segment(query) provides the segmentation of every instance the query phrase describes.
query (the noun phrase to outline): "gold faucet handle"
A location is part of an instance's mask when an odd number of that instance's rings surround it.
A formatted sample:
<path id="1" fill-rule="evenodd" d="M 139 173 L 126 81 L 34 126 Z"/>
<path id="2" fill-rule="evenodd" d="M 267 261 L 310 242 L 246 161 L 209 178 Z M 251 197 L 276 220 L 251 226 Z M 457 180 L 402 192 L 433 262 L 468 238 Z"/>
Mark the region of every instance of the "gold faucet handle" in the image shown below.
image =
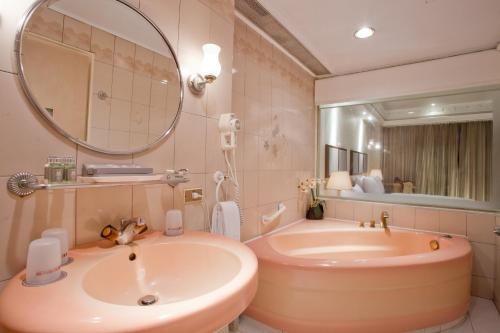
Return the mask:
<path id="1" fill-rule="evenodd" d="M 359 222 L 359 227 L 365 228 L 363 227 L 365 227 L 365 223 L 362 221 Z"/>
<path id="2" fill-rule="evenodd" d="M 117 237 L 118 239 L 119 234 L 117 229 L 111 225 L 106 225 L 102 230 L 100 236 L 111 241 L 116 241 Z"/>
<path id="3" fill-rule="evenodd" d="M 370 223 L 370 228 L 375 228 L 375 224 L 376 224 L 375 220 L 371 220 Z"/>

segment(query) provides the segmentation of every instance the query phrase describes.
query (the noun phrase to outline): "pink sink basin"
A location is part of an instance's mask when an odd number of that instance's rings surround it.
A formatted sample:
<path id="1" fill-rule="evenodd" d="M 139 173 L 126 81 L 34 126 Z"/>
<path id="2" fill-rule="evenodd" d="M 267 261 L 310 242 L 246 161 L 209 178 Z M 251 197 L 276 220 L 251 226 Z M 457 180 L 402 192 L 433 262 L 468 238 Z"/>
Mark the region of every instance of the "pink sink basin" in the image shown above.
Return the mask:
<path id="1" fill-rule="evenodd" d="M 255 294 L 257 285 L 257 261 L 252 251 L 240 243 L 222 237 L 200 232 L 189 232 L 179 237 L 166 237 L 158 233 L 152 234 L 130 246 L 119 246 L 104 248 L 97 245 L 76 249 L 69 253 L 75 259 L 73 263 L 62 268 L 69 276 L 58 282 L 40 287 L 22 287 L 23 272 L 12 279 L 0 296 L 0 325 L 9 332 L 51 333 L 84 332 L 212 332 L 225 325 L 239 315 L 248 305 Z M 154 303 L 146 306 L 148 302 Z"/>

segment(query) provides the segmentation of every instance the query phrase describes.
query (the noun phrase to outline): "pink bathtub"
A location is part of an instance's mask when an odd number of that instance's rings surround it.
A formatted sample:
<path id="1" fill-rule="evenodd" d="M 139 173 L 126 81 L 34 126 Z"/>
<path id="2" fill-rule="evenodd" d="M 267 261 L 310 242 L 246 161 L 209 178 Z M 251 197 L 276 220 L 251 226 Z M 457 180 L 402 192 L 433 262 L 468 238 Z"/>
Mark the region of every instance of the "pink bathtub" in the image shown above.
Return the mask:
<path id="1" fill-rule="evenodd" d="M 318 222 L 303 221 L 276 233 L 256 239 L 248 243 L 259 259 L 259 287 L 255 298 L 245 313 L 250 316 L 273 327 L 283 329 L 289 333 L 300 332 L 404 332 L 449 323 L 462 317 L 467 312 L 470 296 L 471 274 L 471 247 L 467 240 L 457 237 L 449 238 L 427 233 L 377 228 L 361 228 L 354 224 L 331 220 Z M 429 247 L 432 240 L 438 241 L 439 249 L 434 251 Z"/>

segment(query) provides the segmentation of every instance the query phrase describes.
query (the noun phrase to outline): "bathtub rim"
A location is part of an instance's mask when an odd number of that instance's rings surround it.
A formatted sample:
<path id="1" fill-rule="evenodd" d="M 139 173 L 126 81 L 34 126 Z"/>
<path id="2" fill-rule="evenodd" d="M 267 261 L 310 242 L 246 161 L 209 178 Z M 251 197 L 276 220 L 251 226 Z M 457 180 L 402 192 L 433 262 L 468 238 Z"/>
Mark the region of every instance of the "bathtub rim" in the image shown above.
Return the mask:
<path id="1" fill-rule="evenodd" d="M 393 268 L 400 267 L 400 268 L 443 263 L 456 260 L 461 260 L 472 256 L 472 248 L 466 237 L 455 235 L 450 239 L 444 236 L 448 234 L 434 232 L 400 228 L 390 226 L 389 231 L 399 233 L 407 233 L 430 236 L 434 239 L 438 240 L 443 239 L 451 243 L 449 248 L 441 249 L 436 251 L 400 256 L 371 258 L 365 259 L 334 260 L 329 259 L 307 258 L 296 257 L 277 252 L 268 241 L 269 238 L 282 234 L 301 234 L 301 231 L 286 230 L 304 224 L 319 222 L 302 219 L 266 234 L 246 241 L 245 244 L 250 247 L 257 257 L 259 262 L 269 264 L 285 266 L 293 268 L 320 270 L 341 269 Z M 329 232 L 339 232 L 343 231 L 365 233 L 385 232 L 384 229 L 359 228 L 353 221 L 334 219 L 325 219 L 320 222 L 330 222 L 333 224 Z M 344 226 L 341 228 L 335 228 L 336 224 Z M 308 232 L 309 233 L 320 233 L 320 231 Z"/>

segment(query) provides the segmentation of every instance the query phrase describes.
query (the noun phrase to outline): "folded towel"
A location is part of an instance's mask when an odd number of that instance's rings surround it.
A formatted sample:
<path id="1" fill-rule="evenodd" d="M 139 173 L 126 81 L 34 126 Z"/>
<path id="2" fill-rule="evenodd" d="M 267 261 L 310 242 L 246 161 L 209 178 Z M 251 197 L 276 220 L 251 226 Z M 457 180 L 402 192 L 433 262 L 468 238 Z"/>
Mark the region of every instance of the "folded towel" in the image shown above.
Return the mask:
<path id="1" fill-rule="evenodd" d="M 227 201 L 225 202 L 220 202 L 215 205 L 212 214 L 212 219 L 211 232 L 224 235 L 233 239 L 240 241 L 240 214 L 239 209 L 237 205 L 234 201 Z"/>

